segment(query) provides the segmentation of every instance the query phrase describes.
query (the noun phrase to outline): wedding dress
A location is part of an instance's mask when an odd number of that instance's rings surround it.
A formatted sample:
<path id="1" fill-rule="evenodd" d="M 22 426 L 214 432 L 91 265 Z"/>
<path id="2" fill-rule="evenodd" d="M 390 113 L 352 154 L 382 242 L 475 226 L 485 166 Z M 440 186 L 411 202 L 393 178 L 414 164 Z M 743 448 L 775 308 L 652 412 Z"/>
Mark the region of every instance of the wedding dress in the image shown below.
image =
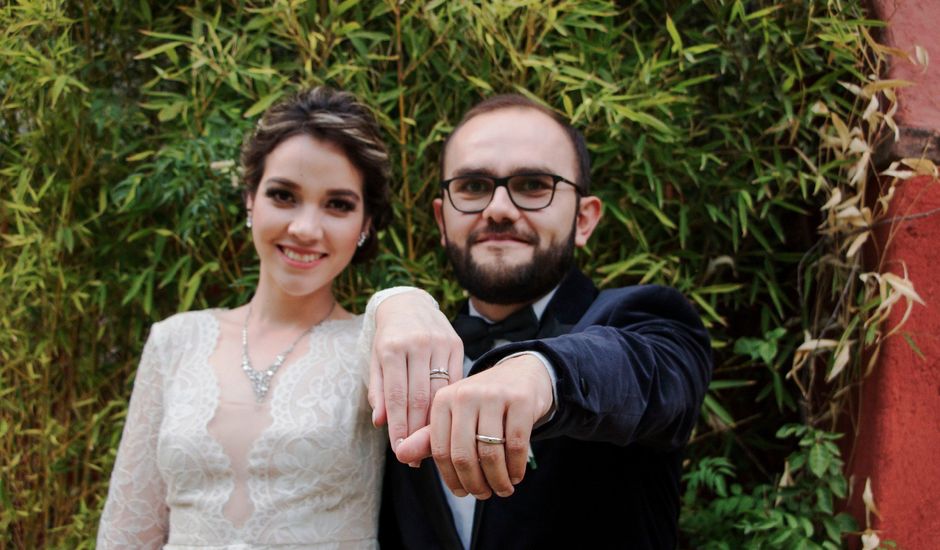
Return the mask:
<path id="1" fill-rule="evenodd" d="M 238 364 L 212 365 L 220 331 L 217 309 L 178 314 L 154 325 L 143 352 L 99 530 L 97 548 L 240 549 L 276 547 L 280 549 L 306 548 L 343 549 L 375 548 L 386 433 L 373 427 L 366 397 L 374 311 L 381 299 L 405 289 L 387 289 L 372 299 L 365 315 L 345 320 L 325 321 L 304 338 L 274 379 L 265 401 L 231 399 L 233 388 L 250 385 Z"/>

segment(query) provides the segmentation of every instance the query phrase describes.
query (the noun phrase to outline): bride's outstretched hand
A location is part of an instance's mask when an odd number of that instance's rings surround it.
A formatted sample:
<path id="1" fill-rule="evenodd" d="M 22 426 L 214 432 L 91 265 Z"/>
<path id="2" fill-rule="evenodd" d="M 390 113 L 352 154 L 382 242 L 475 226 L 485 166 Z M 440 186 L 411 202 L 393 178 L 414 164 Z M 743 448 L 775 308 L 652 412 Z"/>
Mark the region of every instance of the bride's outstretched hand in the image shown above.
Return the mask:
<path id="1" fill-rule="evenodd" d="M 373 409 L 372 421 L 375 426 L 388 425 L 389 439 L 393 449 L 397 448 L 399 442 L 427 424 L 430 404 L 438 390 L 462 378 L 463 364 L 463 345 L 444 314 L 438 309 L 423 291 L 409 291 L 386 298 L 376 309 L 376 327 L 370 364 L 369 401 Z"/>

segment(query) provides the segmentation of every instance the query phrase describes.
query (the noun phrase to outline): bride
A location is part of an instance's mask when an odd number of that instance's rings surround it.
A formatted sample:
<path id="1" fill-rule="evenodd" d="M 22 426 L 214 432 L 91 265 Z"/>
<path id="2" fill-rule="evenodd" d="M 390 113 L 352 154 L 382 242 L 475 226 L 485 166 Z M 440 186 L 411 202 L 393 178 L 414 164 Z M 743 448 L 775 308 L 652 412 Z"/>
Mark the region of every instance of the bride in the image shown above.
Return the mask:
<path id="1" fill-rule="evenodd" d="M 140 362 L 98 535 L 98 548 L 340 548 L 374 548 L 386 435 L 372 426 L 366 393 L 378 305 L 409 315 L 408 331 L 442 335 L 452 357 L 462 357 L 459 341 L 429 295 L 416 309 L 415 288 L 385 289 L 371 299 L 363 316 L 354 316 L 336 303 L 331 283 L 350 263 L 370 259 L 376 251 L 376 232 L 387 224 L 389 215 L 388 158 L 374 115 L 350 94 L 321 87 L 300 94 L 269 109 L 243 147 L 242 158 L 246 188 L 247 222 L 260 262 L 259 284 L 250 302 L 233 310 L 217 309 L 178 314 L 153 325 Z M 432 391 L 447 383 L 446 368 L 423 374 Z M 427 350 L 411 350 L 430 369 Z M 402 302 L 389 297 L 408 293 Z"/>

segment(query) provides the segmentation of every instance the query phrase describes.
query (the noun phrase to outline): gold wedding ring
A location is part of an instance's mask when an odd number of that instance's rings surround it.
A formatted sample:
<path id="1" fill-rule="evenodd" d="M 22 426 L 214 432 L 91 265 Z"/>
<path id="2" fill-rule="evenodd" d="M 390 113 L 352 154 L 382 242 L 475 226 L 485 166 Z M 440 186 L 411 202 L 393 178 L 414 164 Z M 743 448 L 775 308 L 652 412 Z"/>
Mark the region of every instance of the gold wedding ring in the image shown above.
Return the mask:
<path id="1" fill-rule="evenodd" d="M 501 437 L 495 437 L 478 434 L 475 435 L 476 440 L 482 443 L 498 445 L 499 444 L 505 444 L 505 439 Z"/>

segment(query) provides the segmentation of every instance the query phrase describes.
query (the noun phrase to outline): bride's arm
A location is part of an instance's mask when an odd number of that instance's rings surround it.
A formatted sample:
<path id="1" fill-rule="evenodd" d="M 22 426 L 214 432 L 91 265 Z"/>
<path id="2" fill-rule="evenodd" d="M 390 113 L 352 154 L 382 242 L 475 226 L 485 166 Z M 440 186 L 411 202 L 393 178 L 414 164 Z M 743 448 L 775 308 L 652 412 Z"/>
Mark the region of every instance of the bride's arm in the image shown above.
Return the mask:
<path id="1" fill-rule="evenodd" d="M 166 362 L 161 350 L 169 349 L 161 341 L 166 338 L 162 333 L 160 324 L 155 324 L 144 348 L 136 376 L 125 425 L 110 483 L 109 492 L 99 527 L 97 545 L 98 549 L 119 548 L 161 548 L 168 535 L 168 509 L 165 503 L 166 488 L 157 466 L 157 441 L 163 413 L 163 374 L 160 369 Z"/>
<path id="2" fill-rule="evenodd" d="M 463 363 L 463 345 L 433 298 L 425 291 L 412 287 L 397 287 L 379 291 L 370 300 L 366 310 L 364 332 L 371 339 L 369 401 L 373 408 L 373 424 L 379 426 L 388 423 L 389 439 L 394 450 L 400 440 L 427 424 L 430 405 L 437 390 L 462 377 Z"/>

